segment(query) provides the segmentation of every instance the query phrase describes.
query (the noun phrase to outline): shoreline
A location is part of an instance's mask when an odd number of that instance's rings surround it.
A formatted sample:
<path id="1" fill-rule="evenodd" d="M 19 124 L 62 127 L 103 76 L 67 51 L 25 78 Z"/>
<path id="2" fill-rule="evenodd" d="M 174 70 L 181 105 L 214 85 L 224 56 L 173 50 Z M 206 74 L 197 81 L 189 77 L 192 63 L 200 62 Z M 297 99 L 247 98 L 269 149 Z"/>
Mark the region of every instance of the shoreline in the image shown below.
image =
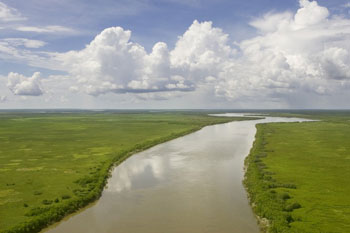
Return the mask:
<path id="1" fill-rule="evenodd" d="M 263 158 L 268 157 L 268 151 L 265 146 L 267 143 L 265 139 L 266 130 L 266 126 L 272 123 L 259 123 L 255 125 L 256 129 L 256 132 L 253 144 L 249 153 L 245 159 L 244 164 L 244 178 L 242 182 L 247 194 L 248 200 L 261 232 L 264 233 L 270 232 L 272 226 L 275 233 L 276 232 L 275 225 L 278 225 L 278 231 L 284 231 L 289 229 L 289 224 L 294 221 L 290 213 L 285 211 L 287 199 L 294 198 L 287 193 L 278 193 L 275 189 L 280 188 L 292 190 L 297 188 L 294 184 L 280 183 L 273 178 L 274 173 L 266 170 L 267 168 L 266 164 L 263 162 Z M 280 219 L 276 219 L 277 215 Z M 285 198 L 282 196 L 286 194 Z M 302 123 L 308 123 L 307 121 Z M 299 206 L 295 208 L 301 208 Z"/>
<path id="2" fill-rule="evenodd" d="M 221 121 L 213 122 L 192 128 L 192 129 L 177 133 L 173 133 L 167 136 L 135 145 L 134 147 L 128 150 L 120 152 L 116 155 L 111 160 L 104 163 L 99 172 L 99 174 L 94 176 L 94 188 L 86 195 L 79 197 L 69 199 L 63 204 L 59 206 L 47 207 L 38 207 L 38 216 L 33 215 L 33 217 L 30 221 L 23 222 L 1 232 L 4 233 L 31 232 L 45 232 L 45 229 L 56 223 L 57 223 L 73 214 L 74 214 L 94 203 L 100 198 L 103 191 L 111 174 L 112 170 L 128 158 L 137 153 L 148 149 L 159 144 L 164 143 L 169 141 L 198 131 L 207 126 L 229 123 L 235 121 L 254 120 L 244 117 L 231 117 L 226 119 L 222 117 Z"/>
<path id="3" fill-rule="evenodd" d="M 256 219 L 258 225 L 261 232 L 264 233 L 268 232 L 269 224 L 269 220 L 260 216 L 255 209 L 256 205 L 256 203 L 252 202 L 251 193 L 248 187 L 247 183 L 249 178 L 247 177 L 248 173 L 248 169 L 250 168 L 255 151 L 259 149 L 261 137 L 260 139 L 259 137 L 261 133 L 258 128 L 258 127 L 261 123 L 255 125 L 256 131 L 254 139 L 253 144 L 249 152 L 244 161 L 244 177 L 242 181 L 245 191 L 246 191 L 249 204 Z"/>

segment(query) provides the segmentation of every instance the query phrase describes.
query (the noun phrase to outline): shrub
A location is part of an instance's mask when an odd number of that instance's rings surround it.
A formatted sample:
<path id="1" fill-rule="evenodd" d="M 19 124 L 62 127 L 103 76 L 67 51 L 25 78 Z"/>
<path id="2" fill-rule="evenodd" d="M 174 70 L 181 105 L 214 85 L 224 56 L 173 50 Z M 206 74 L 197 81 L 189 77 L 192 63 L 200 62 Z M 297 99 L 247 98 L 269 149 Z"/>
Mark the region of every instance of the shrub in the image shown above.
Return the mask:
<path id="1" fill-rule="evenodd" d="M 48 211 L 49 209 L 49 207 L 36 207 L 31 209 L 24 215 L 27 216 L 36 216 L 44 213 Z"/>
<path id="2" fill-rule="evenodd" d="M 296 189 L 297 188 L 295 184 L 282 184 L 281 186 L 285 188 L 294 189 Z"/>
<path id="3" fill-rule="evenodd" d="M 45 199 L 41 202 L 45 205 L 48 205 L 52 204 L 53 201 L 51 200 L 47 200 Z"/>
<path id="4" fill-rule="evenodd" d="M 66 199 L 70 199 L 71 197 L 72 196 L 65 194 L 67 195 L 62 195 L 62 199 L 65 200 Z"/>
<path id="5" fill-rule="evenodd" d="M 295 209 L 297 209 L 301 208 L 301 205 L 299 203 L 295 202 L 292 204 L 290 204 L 286 206 L 285 211 L 291 212 L 292 211 Z"/>
<path id="6" fill-rule="evenodd" d="M 284 200 L 290 199 L 290 197 L 288 193 L 282 193 L 281 195 L 280 193 L 280 197 L 283 201 Z"/>

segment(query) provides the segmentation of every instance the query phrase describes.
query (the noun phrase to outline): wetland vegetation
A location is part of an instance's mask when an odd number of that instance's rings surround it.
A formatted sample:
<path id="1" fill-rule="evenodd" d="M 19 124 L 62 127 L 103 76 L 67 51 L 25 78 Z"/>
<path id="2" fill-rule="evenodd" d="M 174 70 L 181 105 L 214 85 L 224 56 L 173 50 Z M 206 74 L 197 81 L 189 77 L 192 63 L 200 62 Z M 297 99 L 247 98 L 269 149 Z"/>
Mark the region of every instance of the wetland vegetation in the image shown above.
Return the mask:
<path id="1" fill-rule="evenodd" d="M 3 112 L 0 116 L 0 232 L 36 232 L 69 214 L 74 212 L 99 198 L 108 178 L 111 167 L 118 164 L 134 153 L 148 148 L 152 146 L 195 131 L 207 125 L 222 123 L 246 118 L 234 118 L 207 116 L 206 113 L 180 112 L 147 113 L 143 112 L 128 113 L 114 112 L 37 113 Z M 321 120 L 316 122 L 258 124 L 254 144 L 246 161 L 246 173 L 244 183 L 249 195 L 252 207 L 258 218 L 263 231 L 272 232 L 350 232 L 350 184 L 350 113 L 345 111 L 330 112 L 326 111 L 310 111 L 269 112 L 273 116 L 296 117 Z"/>
<path id="2" fill-rule="evenodd" d="M 44 227 L 85 206 L 99 197 L 109 174 L 110 169 L 113 164 L 118 164 L 133 153 L 197 130 L 207 125 L 223 123 L 244 118 L 211 117 L 204 114 L 188 113 L 115 113 L 111 112 L 97 113 L 17 113 L 0 113 L 0 232 L 38 232 Z"/>
<path id="3" fill-rule="evenodd" d="M 277 123 L 257 125 L 257 132 L 255 141 L 250 153 L 246 160 L 247 171 L 244 183 L 249 194 L 252 206 L 259 219 L 263 231 L 272 232 L 293 232 L 297 233 L 308 232 L 350 232 L 350 184 L 350 113 L 345 111 L 331 112 L 324 111 L 320 112 L 313 112 L 289 113 L 273 113 L 272 115 L 300 117 L 318 119 L 322 121 L 301 123 Z"/>

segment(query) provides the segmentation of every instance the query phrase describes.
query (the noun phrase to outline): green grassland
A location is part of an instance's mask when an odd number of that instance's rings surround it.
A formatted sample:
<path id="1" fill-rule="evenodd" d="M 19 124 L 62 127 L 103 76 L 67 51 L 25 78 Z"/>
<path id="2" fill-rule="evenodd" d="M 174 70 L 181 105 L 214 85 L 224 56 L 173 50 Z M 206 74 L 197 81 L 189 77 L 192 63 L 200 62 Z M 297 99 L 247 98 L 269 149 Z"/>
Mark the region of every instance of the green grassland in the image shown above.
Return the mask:
<path id="1" fill-rule="evenodd" d="M 285 116 L 297 116 L 323 120 L 316 122 L 294 123 L 283 123 L 261 124 L 257 126 L 256 139 L 249 155 L 246 160 L 247 171 L 244 183 L 249 194 L 252 206 L 260 221 L 263 231 L 272 232 L 293 232 L 297 233 L 308 232 L 350 232 L 350 114 L 345 112 L 329 113 L 330 112 L 310 113 L 281 114 Z"/>
<path id="2" fill-rule="evenodd" d="M 186 113 L 154 113 L 150 114 L 142 113 L 105 113 L 48 113 L 44 114 L 34 113 L 0 113 L 0 232 L 36 232 L 44 227 L 85 206 L 99 197 L 107 179 L 112 165 L 119 163 L 133 153 L 150 147 L 154 145 L 192 132 L 208 125 L 243 119 L 241 118 L 211 117 L 204 114 Z"/>

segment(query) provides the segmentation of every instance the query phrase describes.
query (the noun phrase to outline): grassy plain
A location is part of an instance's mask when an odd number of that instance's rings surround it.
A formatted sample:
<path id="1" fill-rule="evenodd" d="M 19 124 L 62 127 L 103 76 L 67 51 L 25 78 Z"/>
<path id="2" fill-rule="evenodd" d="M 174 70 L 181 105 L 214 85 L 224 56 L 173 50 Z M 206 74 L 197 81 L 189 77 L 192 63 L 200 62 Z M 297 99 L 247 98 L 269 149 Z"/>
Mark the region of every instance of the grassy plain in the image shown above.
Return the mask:
<path id="1" fill-rule="evenodd" d="M 308 232 L 350 232 L 350 116 L 349 112 L 338 112 L 334 113 L 324 112 L 319 113 L 315 112 L 304 114 L 282 114 L 286 116 L 297 116 L 323 120 L 318 122 L 296 123 L 282 123 L 262 124 L 257 126 L 256 140 L 250 154 L 246 160 L 247 170 L 244 182 L 249 194 L 254 211 L 260 218 L 264 231 L 273 232 L 293 232 L 297 233 Z"/>
<path id="2" fill-rule="evenodd" d="M 235 119 L 224 117 L 211 117 L 204 114 L 184 113 L 137 113 L 133 114 L 113 113 L 48 113 L 44 114 L 34 113 L 0 113 L 0 232 L 36 232 L 51 223 L 59 220 L 67 214 L 73 212 L 98 198 L 104 186 L 111 166 L 118 163 L 135 152 L 194 131 L 208 125 L 227 122 Z"/>

